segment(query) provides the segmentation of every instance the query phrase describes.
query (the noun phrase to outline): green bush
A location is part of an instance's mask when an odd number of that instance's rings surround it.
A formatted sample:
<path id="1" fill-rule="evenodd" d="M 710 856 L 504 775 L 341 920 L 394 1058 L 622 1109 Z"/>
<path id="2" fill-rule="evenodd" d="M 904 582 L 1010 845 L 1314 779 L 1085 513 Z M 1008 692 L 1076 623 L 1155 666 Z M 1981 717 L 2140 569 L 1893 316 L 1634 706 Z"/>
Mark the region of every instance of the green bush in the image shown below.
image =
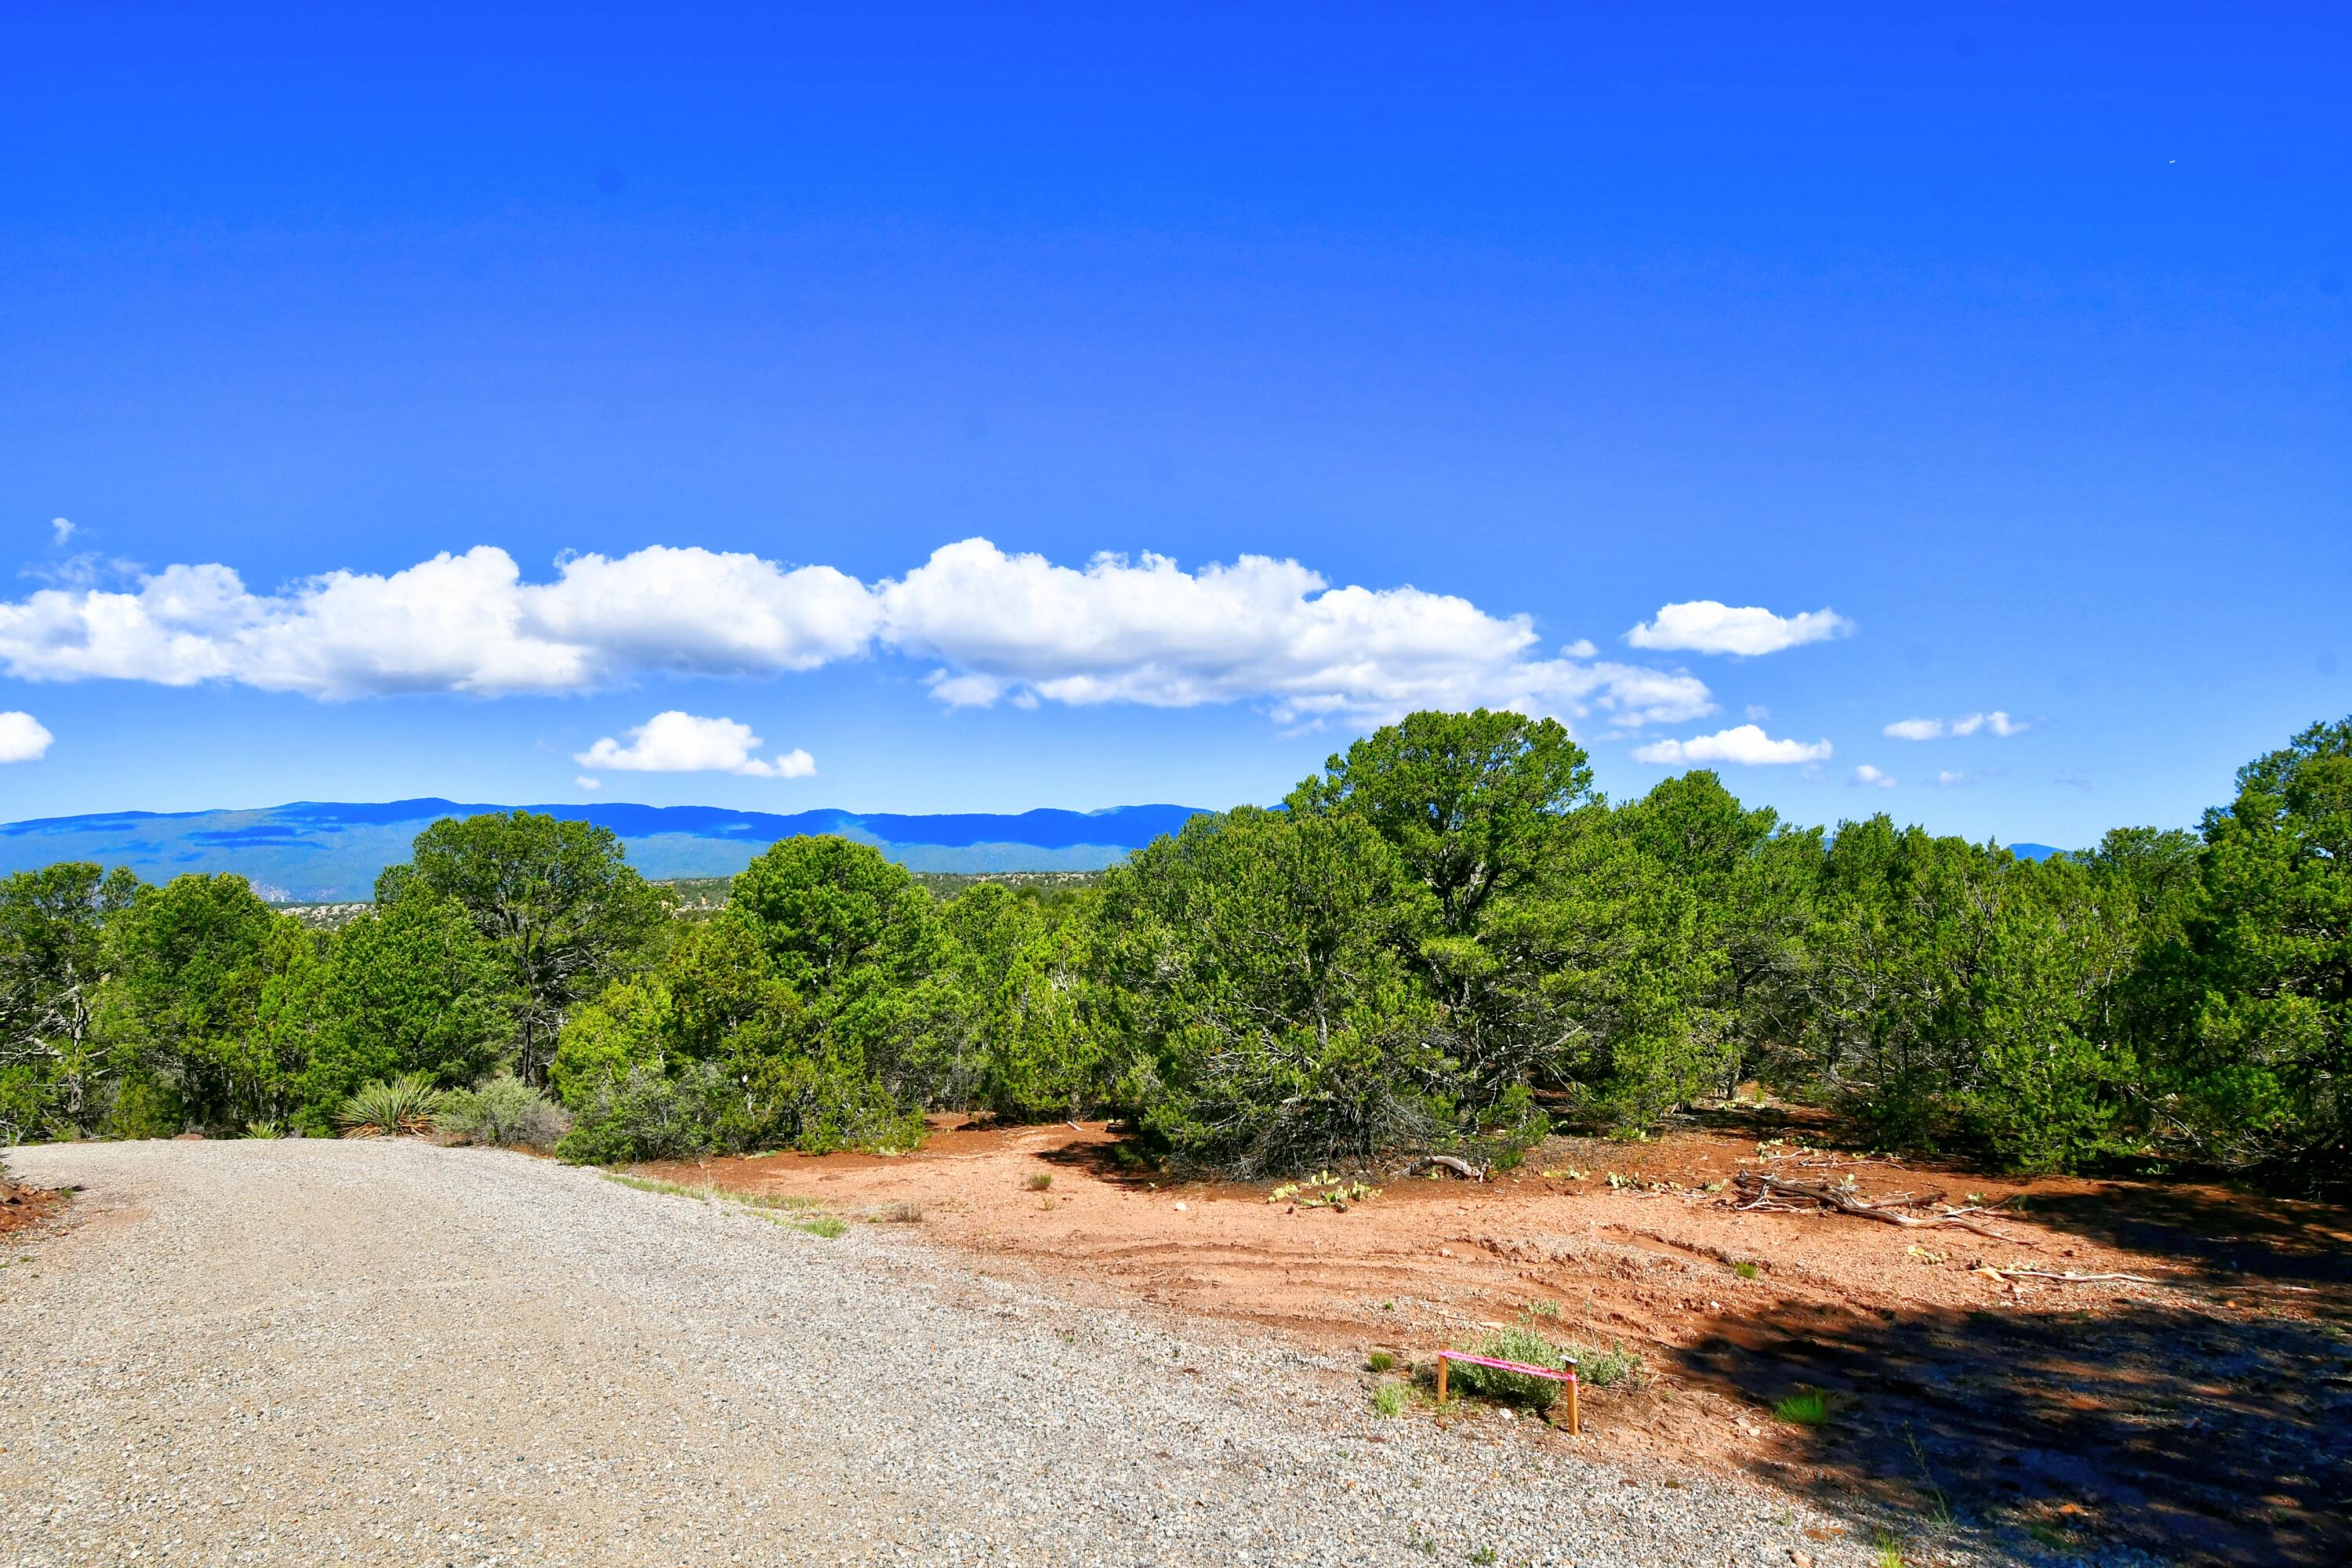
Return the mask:
<path id="1" fill-rule="evenodd" d="M 1556 1381 L 1458 1362 L 1450 1368 L 1449 1384 L 1465 1393 L 1508 1403 L 1548 1407 L 1561 1394 L 1561 1384 Z M 1486 1337 L 1472 1347 L 1472 1353 L 1533 1366 L 1564 1370 L 1570 1359 L 1568 1352 L 1528 1325 L 1512 1325 Z"/>
<path id="2" fill-rule="evenodd" d="M 689 1158 L 712 1147 L 729 1100 L 726 1083 L 713 1068 L 690 1063 L 676 1079 L 640 1067 L 604 1078 L 574 1100 L 572 1126 L 554 1146 L 558 1157 L 573 1163 L 605 1164 Z"/>
<path id="3" fill-rule="evenodd" d="M 169 1138 L 177 1134 L 184 1125 L 182 1100 L 174 1085 L 156 1079 L 139 1075 L 120 1084 L 105 1128 L 110 1137 L 135 1140 Z"/>
<path id="4" fill-rule="evenodd" d="M 434 1131 L 436 1113 L 446 1099 L 425 1074 L 410 1072 L 388 1080 L 370 1081 L 346 1099 L 333 1118 L 346 1138 L 419 1134 Z"/>
<path id="5" fill-rule="evenodd" d="M 545 1095 L 509 1074 L 499 1074 L 472 1089 L 455 1091 L 446 1097 L 436 1119 L 439 1131 L 467 1142 L 487 1145 L 543 1148 L 552 1145 L 570 1129 L 570 1118 Z"/>

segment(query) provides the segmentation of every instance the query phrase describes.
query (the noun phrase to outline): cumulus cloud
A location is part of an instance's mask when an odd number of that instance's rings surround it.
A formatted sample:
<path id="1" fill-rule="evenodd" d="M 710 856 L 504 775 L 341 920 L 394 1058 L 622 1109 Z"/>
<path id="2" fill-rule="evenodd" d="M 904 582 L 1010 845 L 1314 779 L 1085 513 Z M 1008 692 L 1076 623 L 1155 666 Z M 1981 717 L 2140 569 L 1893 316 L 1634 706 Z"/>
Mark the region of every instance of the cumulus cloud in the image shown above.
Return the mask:
<path id="1" fill-rule="evenodd" d="M 1948 721 L 1933 718 L 1907 718 L 1885 725 L 1883 731 L 1886 736 L 1909 741 L 1927 741 L 1947 736 L 1966 737 L 1982 731 L 2001 738 L 2025 732 L 2032 726 L 2000 710 L 1968 714 Z"/>
<path id="2" fill-rule="evenodd" d="M 1587 660 L 1591 645 L 1572 645 L 1559 658 L 1534 657 L 1537 635 L 1526 616 L 1495 616 L 1464 599 L 1411 588 L 1336 587 L 1298 562 L 1252 555 L 1188 572 L 1166 555 L 1097 555 L 1082 569 L 1055 564 L 1038 554 L 1009 554 L 976 538 L 940 548 L 920 567 L 879 587 L 887 644 L 912 657 L 941 660 L 929 689 L 950 706 L 986 706 L 1010 694 L 1075 705 L 1122 702 L 1167 707 L 1266 698 L 1284 723 L 1331 716 L 1381 719 L 1419 707 L 1507 707 L 1574 718 L 1597 710 L 1623 724 L 1677 721 L 1713 710 L 1706 687 L 1689 674 Z"/>
<path id="3" fill-rule="evenodd" d="M 929 691 L 946 706 L 1131 703 L 1170 707 L 1245 700 L 1265 702 L 1280 722 L 1385 719 L 1417 707 L 1498 707 L 1623 726 L 1684 721 L 1716 710 L 1706 685 L 1689 673 L 1602 660 L 1581 640 L 1546 657 L 1528 616 L 1494 615 L 1461 597 L 1402 587 L 1335 586 L 1299 562 L 1249 555 L 1186 571 L 1170 557 L 1100 555 L 1076 568 L 972 539 L 945 546 L 903 576 L 869 584 L 826 565 L 790 567 L 754 555 L 666 547 L 560 560 L 552 581 L 529 582 L 505 551 L 485 545 L 383 574 L 335 571 L 257 595 L 226 564 L 175 565 L 121 581 L 59 584 L 0 605 L 0 670 L 26 680 L 121 679 L 178 685 L 223 680 L 329 700 L 425 691 L 496 695 L 609 689 L 647 673 L 761 676 L 804 670 L 881 651 L 929 663 Z"/>
<path id="4" fill-rule="evenodd" d="M 52 518 L 50 524 L 55 547 L 62 549 L 68 544 L 77 531 L 77 525 L 64 517 Z"/>
<path id="5" fill-rule="evenodd" d="M 830 567 L 787 568 L 751 555 L 654 547 L 614 561 L 593 553 L 560 562 L 552 583 L 528 584 L 505 551 L 484 545 L 386 574 L 338 571 L 302 580 L 278 594 L 256 595 L 225 564 L 173 565 L 122 588 L 51 587 L 0 606 L 0 667 L 24 679 L 127 679 L 180 686 L 217 679 L 328 699 L 425 691 L 499 694 L 571 691 L 612 684 L 641 670 L 752 674 L 806 669 L 863 651 L 879 625 L 876 605 L 864 584 Z"/>
<path id="6" fill-rule="evenodd" d="M 612 771 L 671 772 L 721 772 L 745 776 L 785 779 L 810 776 L 816 769 L 810 753 L 798 748 L 769 759 L 753 755 L 764 743 L 748 726 L 725 717 L 707 718 L 670 710 L 627 731 L 631 742 L 625 746 L 612 736 L 600 739 L 573 760 L 584 767 Z"/>
<path id="7" fill-rule="evenodd" d="M 1675 650 L 1753 657 L 1851 634 L 1854 624 L 1828 608 L 1785 617 L 1758 606 L 1732 607 L 1712 599 L 1665 605 L 1651 621 L 1639 624 L 1624 635 L 1633 647 L 1654 650 Z"/>
<path id="8" fill-rule="evenodd" d="M 1717 733 L 1685 740 L 1668 739 L 1636 748 L 1632 755 L 1642 762 L 1675 765 L 1723 762 L 1748 765 L 1794 764 L 1825 760 L 1832 754 L 1832 746 L 1826 739 L 1808 744 L 1787 739 L 1774 740 L 1756 724 L 1743 724 Z"/>
<path id="9" fill-rule="evenodd" d="M 436 690 L 487 696 L 613 689 L 648 674 L 779 676 L 874 654 L 898 654 L 932 666 L 926 686 L 943 706 L 1136 703 L 1165 709 L 1254 700 L 1287 725 L 1331 717 L 1378 721 L 1415 708 L 1503 708 L 1622 726 L 1675 724 L 1716 711 L 1706 684 L 1687 672 L 1600 659 L 1589 641 L 1541 652 L 1533 622 L 1420 588 L 1337 585 L 1297 562 L 1251 555 L 1187 570 L 1163 555 L 1102 555 L 1071 567 L 970 538 L 940 548 L 906 575 L 866 584 L 830 566 L 788 566 L 755 555 L 658 545 L 619 557 L 564 556 L 550 581 L 529 581 L 509 552 L 487 544 L 392 572 L 329 572 L 259 594 L 219 561 L 144 572 L 99 564 L 0 605 L 0 669 L 19 679 L 136 679 L 175 687 L 222 681 L 332 700 Z"/>
<path id="10" fill-rule="evenodd" d="M 42 760 L 54 740 L 53 733 L 27 712 L 12 710 L 0 713 L 0 764 Z"/>
<path id="11" fill-rule="evenodd" d="M 584 791 L 593 791 L 602 788 L 602 781 L 598 778 L 583 775 L 575 778 L 575 785 Z"/>
<path id="12" fill-rule="evenodd" d="M 1853 785 L 1885 788 L 1894 788 L 1898 781 L 1872 764 L 1863 763 L 1854 769 L 1850 781 Z"/>

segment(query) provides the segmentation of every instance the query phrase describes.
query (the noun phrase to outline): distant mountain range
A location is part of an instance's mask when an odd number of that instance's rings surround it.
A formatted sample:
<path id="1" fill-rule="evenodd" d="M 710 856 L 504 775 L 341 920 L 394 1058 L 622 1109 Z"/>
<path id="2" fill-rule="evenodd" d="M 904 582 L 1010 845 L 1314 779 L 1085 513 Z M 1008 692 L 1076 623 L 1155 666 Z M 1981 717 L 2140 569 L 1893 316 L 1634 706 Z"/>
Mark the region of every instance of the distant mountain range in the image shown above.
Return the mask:
<path id="1" fill-rule="evenodd" d="M 819 809 L 785 816 L 709 807 L 599 804 L 531 805 L 521 809 L 598 824 L 621 836 L 634 867 L 653 879 L 731 876 L 779 838 L 834 834 L 866 843 L 915 871 L 1094 870 L 1115 863 L 1160 835 L 1175 832 L 1198 808 L 1170 805 L 1120 806 L 1093 812 L 1040 809 L 1019 814 L 897 815 Z M 514 808 L 425 798 L 375 804 L 297 802 L 274 807 L 171 814 L 132 812 L 39 819 L 0 825 L 0 874 L 73 859 L 127 866 L 150 881 L 190 872 L 238 872 L 279 902 L 366 900 L 382 868 L 407 859 L 415 835 L 436 818 Z"/>
<path id="2" fill-rule="evenodd" d="M 829 808 L 782 815 L 710 807 L 595 803 L 535 805 L 520 808 L 609 827 L 625 842 L 632 865 L 654 879 L 731 877 L 769 845 L 789 837 L 830 834 L 868 844 L 914 871 L 1095 870 L 1114 864 L 1203 809 L 1172 805 L 1142 805 L 1085 812 L 1044 808 L 1019 814 L 867 815 Z M 379 870 L 407 858 L 415 836 L 436 818 L 517 808 L 425 798 L 368 804 L 298 802 L 272 807 L 169 814 L 131 812 L 0 823 L 0 875 L 73 859 L 127 866 L 150 881 L 190 872 L 236 872 L 273 900 L 329 902 L 368 899 Z M 2007 847 L 2021 858 L 2040 859 L 2062 852 L 2051 846 L 2021 842 Z"/>

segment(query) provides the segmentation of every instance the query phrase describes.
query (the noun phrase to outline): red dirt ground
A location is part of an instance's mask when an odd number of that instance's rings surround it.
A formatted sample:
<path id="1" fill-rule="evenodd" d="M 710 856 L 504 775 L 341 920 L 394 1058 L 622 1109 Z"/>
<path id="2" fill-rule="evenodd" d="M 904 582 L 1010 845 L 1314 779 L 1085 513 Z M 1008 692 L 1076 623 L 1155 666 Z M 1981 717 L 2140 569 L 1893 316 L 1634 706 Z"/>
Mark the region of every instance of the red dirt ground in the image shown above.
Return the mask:
<path id="1" fill-rule="evenodd" d="M 49 1215 L 62 1200 L 62 1194 L 11 1183 L 0 1177 L 0 1236 L 36 1226 Z"/>
<path id="2" fill-rule="evenodd" d="M 1700 1121 L 1650 1143 L 1551 1139 L 1517 1172 L 1487 1184 L 1403 1179 L 1344 1211 L 1268 1200 L 1268 1189 L 1181 1184 L 1121 1168 L 1104 1126 L 940 1130 L 914 1155 L 774 1155 L 641 1167 L 643 1173 L 759 1194 L 803 1196 L 852 1218 L 909 1204 L 939 1241 L 1116 1300 L 1251 1321 L 1327 1348 L 1393 1351 L 1416 1362 L 1524 1315 L 1552 1338 L 1591 1350 L 1622 1343 L 1645 1361 L 1638 1388 L 1588 1389 L 1585 1442 L 1673 1465 L 1733 1467 L 1808 1494 L 1864 1491 L 1926 1522 L 1942 1500 L 1966 1520 L 2022 1527 L 2050 1545 L 2116 1540 L 2219 1563 L 2299 1564 L 2352 1562 L 2352 1211 L 2196 1184 L 2007 1179 L 1805 1147 L 1795 1127 L 1767 1113 Z M 1854 1176 L 1865 1196 L 1937 1191 L 2008 1202 L 1992 1240 L 1960 1228 L 1907 1229 L 1853 1217 L 1741 1211 L 1728 1179 L 1758 1166 L 1804 1178 Z M 1775 1421 L 1771 1404 L 1803 1387 L 1829 1393 L 1833 1417 L 1816 1430 Z M 1991 1277 L 1983 1267 L 2145 1275 L 2158 1283 L 2069 1283 Z M 1528 1441 L 1570 1441 L 1530 1425 Z"/>

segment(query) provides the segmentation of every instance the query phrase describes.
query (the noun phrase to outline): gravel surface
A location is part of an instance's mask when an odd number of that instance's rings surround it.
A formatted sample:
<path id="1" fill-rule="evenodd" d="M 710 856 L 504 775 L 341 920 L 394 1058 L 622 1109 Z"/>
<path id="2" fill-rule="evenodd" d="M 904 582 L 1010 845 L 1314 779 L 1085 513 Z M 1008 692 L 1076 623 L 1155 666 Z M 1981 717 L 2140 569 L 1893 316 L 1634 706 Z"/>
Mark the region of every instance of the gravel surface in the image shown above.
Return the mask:
<path id="1" fill-rule="evenodd" d="M 1853 1564 L 1870 1560 L 1854 1537 L 1809 1538 L 1834 1522 L 1774 1492 L 1692 1475 L 1679 1486 L 1548 1450 L 1492 1412 L 1452 1425 L 1371 1416 L 1357 1370 L 1203 1322 L 1091 1306 L 1031 1281 L 990 1279 L 911 1226 L 857 1226 L 830 1240 L 740 1206 L 640 1190 L 524 1155 L 392 1141 L 95 1143 L 16 1150 L 9 1159 L 26 1180 L 82 1185 L 68 1232 L 9 1248 L 0 1277 L 0 1563 L 798 1563 Z"/>

